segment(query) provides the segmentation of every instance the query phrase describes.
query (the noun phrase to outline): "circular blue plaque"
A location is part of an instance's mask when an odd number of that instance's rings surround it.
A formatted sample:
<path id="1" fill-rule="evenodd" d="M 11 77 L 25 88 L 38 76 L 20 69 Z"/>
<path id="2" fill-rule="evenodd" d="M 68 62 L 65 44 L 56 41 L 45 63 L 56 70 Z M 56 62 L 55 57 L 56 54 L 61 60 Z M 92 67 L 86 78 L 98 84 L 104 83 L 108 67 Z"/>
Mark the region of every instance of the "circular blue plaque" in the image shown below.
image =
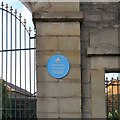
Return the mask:
<path id="1" fill-rule="evenodd" d="M 56 54 L 52 56 L 48 61 L 47 68 L 48 72 L 52 77 L 56 78 L 60 79 L 58 78 L 63 78 L 64 77 L 68 74 L 70 67 L 70 65 L 68 60 L 65 56 L 58 54 Z"/>

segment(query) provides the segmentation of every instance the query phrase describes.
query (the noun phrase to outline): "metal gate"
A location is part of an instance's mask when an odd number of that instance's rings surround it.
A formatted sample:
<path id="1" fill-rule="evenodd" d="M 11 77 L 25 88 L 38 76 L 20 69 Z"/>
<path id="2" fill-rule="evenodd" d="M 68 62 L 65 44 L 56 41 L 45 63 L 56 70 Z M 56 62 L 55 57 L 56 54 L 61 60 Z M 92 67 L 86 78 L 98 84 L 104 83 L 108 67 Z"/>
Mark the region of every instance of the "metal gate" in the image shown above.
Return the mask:
<path id="1" fill-rule="evenodd" d="M 110 119 L 115 120 L 113 119 L 118 120 L 120 119 L 120 80 L 118 77 L 117 79 L 111 78 L 111 80 L 107 80 L 109 79 L 107 77 L 105 81 L 105 85 L 106 99 L 106 106 L 107 114 L 107 118 Z"/>
<path id="2" fill-rule="evenodd" d="M 0 9 L 0 119 L 19 119 L 28 118 L 26 119 L 32 118 L 32 119 L 36 118 L 36 81 L 35 54 L 35 38 L 33 35 L 33 33 L 30 28 L 27 31 L 26 25 L 26 21 L 25 19 L 23 23 L 21 14 L 17 14 L 17 10 L 13 10 L 12 7 L 8 7 L 8 5 L 4 5 L 2 2 Z"/>

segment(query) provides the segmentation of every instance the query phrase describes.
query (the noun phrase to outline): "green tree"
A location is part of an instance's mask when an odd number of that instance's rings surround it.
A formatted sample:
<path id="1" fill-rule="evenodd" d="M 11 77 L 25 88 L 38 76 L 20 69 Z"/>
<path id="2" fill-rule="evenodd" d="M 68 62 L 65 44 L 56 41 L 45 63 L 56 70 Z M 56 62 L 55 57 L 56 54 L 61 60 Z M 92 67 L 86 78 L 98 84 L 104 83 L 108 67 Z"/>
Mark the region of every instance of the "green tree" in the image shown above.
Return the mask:
<path id="1" fill-rule="evenodd" d="M 5 80 L 1 79 L 0 82 L 1 82 L 0 87 L 3 89 L 0 89 L 2 93 L 2 97 L 1 95 L 2 99 L 1 98 L 2 101 L 2 119 L 8 118 L 12 117 L 10 115 L 10 99 L 8 95 L 8 92 L 6 82 Z"/>

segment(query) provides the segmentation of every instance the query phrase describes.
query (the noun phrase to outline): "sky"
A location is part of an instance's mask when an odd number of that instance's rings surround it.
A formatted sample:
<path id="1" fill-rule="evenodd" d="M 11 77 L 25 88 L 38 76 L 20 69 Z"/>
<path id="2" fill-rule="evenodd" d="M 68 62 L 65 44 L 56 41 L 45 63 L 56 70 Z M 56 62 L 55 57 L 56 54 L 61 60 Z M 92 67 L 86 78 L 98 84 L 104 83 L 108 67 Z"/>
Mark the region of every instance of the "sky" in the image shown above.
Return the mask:
<path id="1" fill-rule="evenodd" d="M 119 77 L 118 73 L 106 73 L 105 76 L 105 80 L 107 76 L 108 80 L 111 80 L 112 76 L 114 79 L 117 79 L 118 76 L 120 79 L 120 75 Z"/>

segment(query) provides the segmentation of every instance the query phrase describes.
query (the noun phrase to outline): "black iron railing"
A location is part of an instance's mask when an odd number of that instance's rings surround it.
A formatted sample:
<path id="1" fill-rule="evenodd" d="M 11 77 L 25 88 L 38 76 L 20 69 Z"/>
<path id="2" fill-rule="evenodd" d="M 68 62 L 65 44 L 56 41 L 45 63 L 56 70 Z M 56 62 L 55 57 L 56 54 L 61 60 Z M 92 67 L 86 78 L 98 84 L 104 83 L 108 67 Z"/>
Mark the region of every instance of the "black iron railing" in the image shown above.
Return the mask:
<path id="1" fill-rule="evenodd" d="M 107 77 L 105 81 L 105 85 L 106 99 L 106 103 L 107 117 L 109 119 L 120 119 L 120 81 L 117 77 L 117 79 L 113 79 L 113 78 L 110 80 L 109 81 Z"/>
<path id="2" fill-rule="evenodd" d="M 26 22 L 25 18 L 23 23 L 21 13 L 18 16 L 17 10 L 14 11 L 11 6 L 10 9 L 7 4 L 5 6 L 2 2 L 1 6 L 0 11 L 0 63 L 0 119 L 21 119 L 25 118 L 29 119 L 30 118 L 35 119 L 36 117 L 36 75 L 35 54 L 35 49 L 36 51 L 35 44 L 35 39 L 33 31 L 32 32 L 30 27 L 28 31 L 26 26 Z"/>

